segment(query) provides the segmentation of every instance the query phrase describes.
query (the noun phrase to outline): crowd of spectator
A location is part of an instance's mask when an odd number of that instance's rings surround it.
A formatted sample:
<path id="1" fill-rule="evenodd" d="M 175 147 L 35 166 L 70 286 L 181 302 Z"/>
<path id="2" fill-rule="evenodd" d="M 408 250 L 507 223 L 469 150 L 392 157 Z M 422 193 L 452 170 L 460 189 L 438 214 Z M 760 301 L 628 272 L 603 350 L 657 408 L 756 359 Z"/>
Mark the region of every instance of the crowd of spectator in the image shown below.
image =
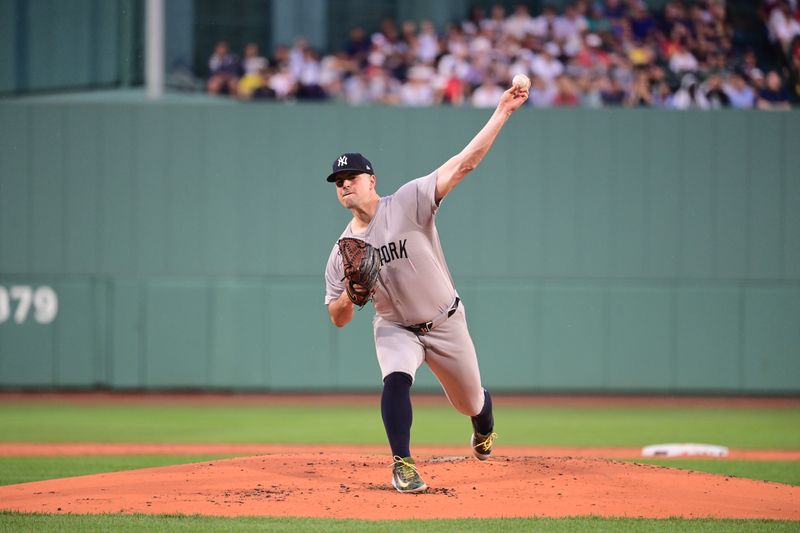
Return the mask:
<path id="1" fill-rule="evenodd" d="M 510 14 L 497 4 L 488 13 L 476 6 L 468 18 L 438 31 L 430 21 L 396 23 L 385 19 L 378 30 L 370 34 L 360 27 L 353 28 L 345 45 L 334 53 L 322 56 L 301 37 L 290 46 L 279 46 L 271 58 L 262 57 L 257 44 L 247 44 L 241 57 L 231 52 L 225 42 L 218 43 L 209 61 L 208 92 L 246 99 L 338 100 L 354 105 L 382 104 L 412 106 L 451 105 L 455 106 L 494 107 L 513 76 L 521 72 L 532 78 L 529 105 L 540 107 L 569 106 L 599 107 L 614 106 L 684 109 L 735 108 L 788 109 L 800 93 L 800 11 L 796 0 L 764 0 L 759 12 L 780 60 L 777 67 L 766 68 L 753 48 L 738 46 L 724 0 L 667 0 L 661 10 L 650 10 L 642 0 L 575 0 L 560 10 L 546 5 L 540 13 L 531 13 L 526 5 L 517 5 Z"/>

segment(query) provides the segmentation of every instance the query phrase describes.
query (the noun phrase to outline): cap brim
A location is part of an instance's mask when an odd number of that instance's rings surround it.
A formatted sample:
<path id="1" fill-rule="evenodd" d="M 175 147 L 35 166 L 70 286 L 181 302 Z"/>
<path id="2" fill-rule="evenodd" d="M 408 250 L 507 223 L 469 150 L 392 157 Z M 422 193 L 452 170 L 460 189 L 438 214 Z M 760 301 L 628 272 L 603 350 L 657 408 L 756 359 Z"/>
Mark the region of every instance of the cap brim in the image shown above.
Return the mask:
<path id="1" fill-rule="evenodd" d="M 337 179 L 336 175 L 343 173 L 351 173 L 355 172 L 359 173 L 371 173 L 362 169 L 356 168 L 342 168 L 344 169 L 339 169 L 328 176 L 327 179 L 328 182 L 335 182 Z"/>

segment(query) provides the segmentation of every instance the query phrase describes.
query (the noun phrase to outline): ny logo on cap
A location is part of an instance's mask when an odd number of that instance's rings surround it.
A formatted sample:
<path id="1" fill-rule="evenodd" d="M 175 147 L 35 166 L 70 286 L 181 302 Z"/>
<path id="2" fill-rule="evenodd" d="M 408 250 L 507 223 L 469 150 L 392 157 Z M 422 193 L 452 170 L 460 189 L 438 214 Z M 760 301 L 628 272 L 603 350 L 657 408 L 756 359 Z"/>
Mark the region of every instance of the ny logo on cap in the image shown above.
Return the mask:
<path id="1" fill-rule="evenodd" d="M 346 156 L 342 156 L 338 158 L 338 162 L 336 166 L 341 167 L 347 164 L 347 158 Z"/>

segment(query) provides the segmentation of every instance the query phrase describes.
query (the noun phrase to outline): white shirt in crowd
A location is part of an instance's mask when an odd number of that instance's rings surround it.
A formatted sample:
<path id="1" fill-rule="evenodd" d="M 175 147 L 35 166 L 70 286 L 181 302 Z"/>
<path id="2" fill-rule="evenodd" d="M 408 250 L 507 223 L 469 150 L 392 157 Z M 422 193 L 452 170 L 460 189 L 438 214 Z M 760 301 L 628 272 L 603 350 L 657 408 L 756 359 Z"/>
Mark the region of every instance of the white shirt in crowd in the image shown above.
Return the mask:
<path id="1" fill-rule="evenodd" d="M 739 89 L 730 84 L 727 84 L 722 88 L 729 98 L 732 108 L 747 109 L 754 107 L 756 96 L 754 90 L 749 86 L 745 84 Z"/>
<path id="2" fill-rule="evenodd" d="M 533 34 L 536 29 L 534 19 L 530 14 L 526 6 L 523 5 L 516 10 L 510 17 L 508 17 L 504 25 L 504 32 L 519 40 L 524 39 L 527 34 Z"/>
<path id="3" fill-rule="evenodd" d="M 472 106 L 482 108 L 492 108 L 497 106 L 504 91 L 501 87 L 494 83 L 484 83 L 473 91 L 471 99 Z"/>
<path id="4" fill-rule="evenodd" d="M 549 57 L 545 54 L 537 54 L 531 62 L 531 72 L 535 75 L 546 81 L 549 84 L 553 82 L 555 78 L 562 74 L 564 69 L 563 64 L 557 59 L 553 57 Z"/>
<path id="5" fill-rule="evenodd" d="M 772 38 L 779 41 L 786 50 L 794 38 L 794 37 L 800 35 L 800 23 L 793 18 L 786 16 L 780 8 L 772 10 L 769 19 L 769 28 Z"/>
<path id="6" fill-rule="evenodd" d="M 679 50 L 674 53 L 670 59 L 669 64 L 669 69 L 676 73 L 695 72 L 698 68 L 698 62 L 694 55 L 689 50 Z"/>

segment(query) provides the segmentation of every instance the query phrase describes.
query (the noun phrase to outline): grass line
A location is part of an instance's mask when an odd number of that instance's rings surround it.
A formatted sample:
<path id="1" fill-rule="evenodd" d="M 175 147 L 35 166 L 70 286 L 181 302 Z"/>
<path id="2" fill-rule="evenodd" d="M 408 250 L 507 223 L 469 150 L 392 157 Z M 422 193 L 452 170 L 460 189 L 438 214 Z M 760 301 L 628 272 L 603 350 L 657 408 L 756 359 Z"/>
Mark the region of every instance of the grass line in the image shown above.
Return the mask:
<path id="1" fill-rule="evenodd" d="M 63 531 L 102 532 L 155 531 L 231 532 L 262 530 L 291 533 L 320 532 L 421 532 L 461 533 L 465 531 L 487 531 L 498 532 L 541 531 L 553 533 L 572 533 L 578 531 L 607 532 L 635 532 L 672 533 L 687 532 L 728 533 L 795 532 L 799 528 L 796 522 L 764 520 L 711 520 L 699 519 L 685 520 L 672 518 L 660 520 L 586 517 L 562 518 L 425 520 L 403 521 L 377 521 L 287 518 L 241 517 L 237 518 L 157 515 L 55 515 L 0 512 L 0 531 L 59 532 Z"/>
<path id="2" fill-rule="evenodd" d="M 378 408 L 371 406 L 342 406 L 320 405 L 303 406 L 79 405 L 20 403 L 0 406 L 0 441 L 15 442 L 284 443 L 347 443 L 384 444 L 385 436 Z M 495 413 L 496 428 L 505 444 L 537 446 L 641 446 L 664 442 L 701 442 L 739 448 L 800 449 L 800 409 L 745 409 L 661 407 L 567 407 L 519 406 L 500 409 Z M 469 419 L 444 406 L 418 406 L 414 414 L 413 441 L 415 445 L 441 445 L 462 444 L 471 429 Z"/>
<path id="3" fill-rule="evenodd" d="M 207 461 L 229 457 L 233 455 L 221 454 L 223 455 L 143 455 L 121 456 L 116 455 L 106 456 L 55 456 L 33 457 L 0 457 L 0 485 L 6 485 L 51 479 L 120 471 Z"/>
<path id="4" fill-rule="evenodd" d="M 784 483 L 794 485 L 800 485 L 800 462 L 794 461 L 758 461 L 707 459 L 685 459 L 637 459 L 633 462 L 659 465 L 674 468 L 693 470 L 721 475 Z"/>

